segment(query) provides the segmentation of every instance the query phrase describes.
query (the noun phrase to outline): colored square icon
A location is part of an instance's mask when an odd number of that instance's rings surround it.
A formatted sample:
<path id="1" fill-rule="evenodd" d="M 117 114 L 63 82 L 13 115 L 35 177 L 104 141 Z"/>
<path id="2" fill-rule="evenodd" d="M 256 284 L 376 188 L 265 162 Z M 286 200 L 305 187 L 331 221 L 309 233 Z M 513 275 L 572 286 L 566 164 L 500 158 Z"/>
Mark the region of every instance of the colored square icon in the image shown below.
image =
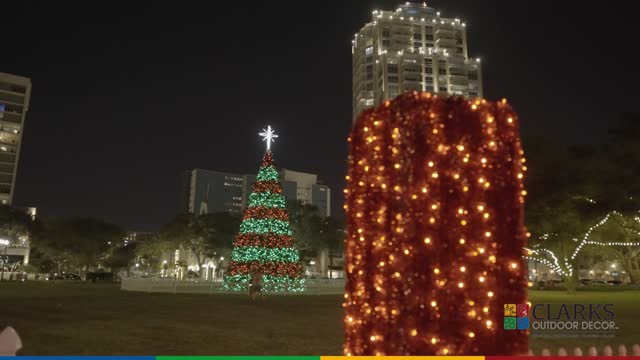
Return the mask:
<path id="1" fill-rule="evenodd" d="M 521 330 L 525 330 L 529 329 L 529 321 L 530 321 L 528 317 L 518 317 L 517 320 L 517 329 Z"/>
<path id="2" fill-rule="evenodd" d="M 529 304 L 517 304 L 517 317 L 528 317 L 530 308 Z"/>
<path id="3" fill-rule="evenodd" d="M 516 316 L 516 304 L 504 304 L 504 316 L 508 316 L 513 317 L 511 316 Z"/>
<path id="4" fill-rule="evenodd" d="M 505 316 L 503 325 L 505 330 L 515 330 L 517 326 L 516 318 L 514 317 L 506 317 Z"/>

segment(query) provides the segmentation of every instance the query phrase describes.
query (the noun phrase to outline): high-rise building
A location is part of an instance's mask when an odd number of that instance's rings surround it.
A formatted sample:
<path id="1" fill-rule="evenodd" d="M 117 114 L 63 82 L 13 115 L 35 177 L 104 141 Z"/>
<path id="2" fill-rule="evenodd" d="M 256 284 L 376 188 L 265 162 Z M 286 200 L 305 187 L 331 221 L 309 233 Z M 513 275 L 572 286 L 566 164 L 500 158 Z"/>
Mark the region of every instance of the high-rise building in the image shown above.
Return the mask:
<path id="1" fill-rule="evenodd" d="M 482 97 L 482 78 L 480 60 L 468 57 L 466 23 L 456 18 L 446 18 L 438 12 L 425 4 L 406 3 L 393 11 L 373 10 L 372 20 L 359 31 L 352 42 L 353 98 L 353 113 L 354 121 L 361 111 L 407 91 L 425 91 L 440 94 L 448 94 L 472 97 Z"/>
<path id="2" fill-rule="evenodd" d="M 235 214 L 241 214 L 248 201 L 249 196 L 252 192 L 253 185 L 256 181 L 256 175 L 252 174 L 245 175 L 198 169 L 185 172 L 184 211 L 196 214 L 202 214 L 218 212 L 227 212 Z M 298 201 L 316 206 L 320 214 L 324 216 L 330 216 L 330 188 L 320 183 L 317 175 L 304 173 L 283 169 L 280 174 L 282 193 L 287 201 Z"/>
<path id="3" fill-rule="evenodd" d="M 330 216 L 330 189 L 325 185 L 318 183 L 318 176 L 315 174 L 304 173 L 286 169 L 282 169 L 281 174 L 282 180 L 289 181 L 296 183 L 296 192 L 297 200 L 301 201 L 305 204 L 311 204 L 316 206 L 321 214 L 325 216 Z"/>
<path id="4" fill-rule="evenodd" d="M 0 73 L 0 204 L 11 204 L 13 200 L 20 148 L 25 119 L 30 104 L 31 83 L 30 79 L 14 75 L 4 73 Z"/>
<path id="5" fill-rule="evenodd" d="M 187 187 L 185 197 L 186 207 L 185 211 L 196 214 L 203 214 L 219 212 L 227 212 L 237 214 L 241 214 L 243 207 L 242 199 L 243 193 L 243 180 L 242 175 L 199 169 L 195 169 L 187 172 L 185 184 Z"/>

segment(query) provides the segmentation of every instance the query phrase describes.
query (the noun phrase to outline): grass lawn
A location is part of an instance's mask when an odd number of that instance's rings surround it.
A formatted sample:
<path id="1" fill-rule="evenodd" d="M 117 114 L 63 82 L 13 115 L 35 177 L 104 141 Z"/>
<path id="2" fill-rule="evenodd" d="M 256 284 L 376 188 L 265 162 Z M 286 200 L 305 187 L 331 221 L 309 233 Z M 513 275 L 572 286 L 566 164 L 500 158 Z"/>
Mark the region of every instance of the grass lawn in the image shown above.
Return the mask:
<path id="1" fill-rule="evenodd" d="M 253 303 L 244 295 L 214 295 L 156 294 L 123 292 L 115 285 L 110 284 L 34 282 L 28 283 L 5 283 L 0 283 L 0 328 L 10 324 L 20 333 L 24 344 L 23 355 L 325 355 L 340 354 L 343 334 L 341 296 L 270 296 L 262 303 Z M 575 346 L 632 344 L 640 343 L 640 292 L 580 292 L 573 297 L 559 291 L 530 291 L 532 303 L 613 303 L 617 325 L 621 328 L 614 339 L 554 339 L 531 337 L 531 346 L 538 354 L 542 347 L 553 348 Z"/>
<path id="2" fill-rule="evenodd" d="M 0 329 L 9 324 L 17 330 L 23 341 L 23 355 L 251 355 L 341 354 L 342 341 L 342 309 L 339 296 L 298 296 L 266 297 L 264 303 L 254 303 L 245 295 L 223 295 L 153 294 L 120 291 L 117 285 L 82 283 L 5 283 L 0 283 Z"/>

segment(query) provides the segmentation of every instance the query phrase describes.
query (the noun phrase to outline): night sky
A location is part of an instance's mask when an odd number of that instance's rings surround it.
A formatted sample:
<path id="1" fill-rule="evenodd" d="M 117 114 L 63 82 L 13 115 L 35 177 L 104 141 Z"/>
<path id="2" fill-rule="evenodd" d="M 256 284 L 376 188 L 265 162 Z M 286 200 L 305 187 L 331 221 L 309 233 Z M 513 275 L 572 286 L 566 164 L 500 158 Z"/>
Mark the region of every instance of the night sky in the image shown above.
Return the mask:
<path id="1" fill-rule="evenodd" d="M 200 168 L 243 173 L 256 173 L 264 147 L 257 134 L 268 123 L 281 135 L 273 147 L 279 167 L 319 174 L 332 189 L 334 213 L 341 209 L 347 151 L 346 138 L 351 125 L 351 41 L 355 32 L 371 19 L 372 9 L 395 10 L 399 1 L 256 2 L 252 1 L 146 3 L 88 2 L 63 5 L 57 4 L 3 4 L 2 47 L 0 55 L 0 71 L 31 77 L 33 85 L 31 108 L 26 120 L 14 204 L 38 207 L 41 217 L 84 215 L 104 218 L 136 231 L 157 230 L 180 210 L 181 173 L 187 169 Z M 638 32 L 636 14 L 629 1 L 607 1 L 594 8 L 586 2 L 462 1 L 440 0 L 427 3 L 449 17 L 458 17 L 467 22 L 470 56 L 482 58 L 485 96 L 492 101 L 506 96 L 520 114 L 524 135 L 549 135 L 571 142 L 601 142 L 607 130 L 626 111 L 635 110 L 640 81 L 638 56 L 634 54 Z"/>

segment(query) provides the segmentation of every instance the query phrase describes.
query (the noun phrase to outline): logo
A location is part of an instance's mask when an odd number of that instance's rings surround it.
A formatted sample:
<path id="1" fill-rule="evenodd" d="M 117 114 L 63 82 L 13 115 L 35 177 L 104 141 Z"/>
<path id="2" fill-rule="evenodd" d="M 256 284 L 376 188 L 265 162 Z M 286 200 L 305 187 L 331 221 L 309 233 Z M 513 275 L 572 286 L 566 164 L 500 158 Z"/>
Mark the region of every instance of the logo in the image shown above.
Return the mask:
<path id="1" fill-rule="evenodd" d="M 534 330 L 548 330 L 554 332 L 570 334 L 588 334 L 600 336 L 614 334 L 619 328 L 615 322 L 614 304 L 582 304 L 578 303 L 570 304 L 563 303 L 561 304 L 537 304 L 532 307 L 531 312 L 531 328 Z"/>
<path id="2" fill-rule="evenodd" d="M 528 330 L 530 323 L 529 319 L 530 305 L 528 304 L 504 304 L 504 315 L 503 328 L 506 330 Z"/>

